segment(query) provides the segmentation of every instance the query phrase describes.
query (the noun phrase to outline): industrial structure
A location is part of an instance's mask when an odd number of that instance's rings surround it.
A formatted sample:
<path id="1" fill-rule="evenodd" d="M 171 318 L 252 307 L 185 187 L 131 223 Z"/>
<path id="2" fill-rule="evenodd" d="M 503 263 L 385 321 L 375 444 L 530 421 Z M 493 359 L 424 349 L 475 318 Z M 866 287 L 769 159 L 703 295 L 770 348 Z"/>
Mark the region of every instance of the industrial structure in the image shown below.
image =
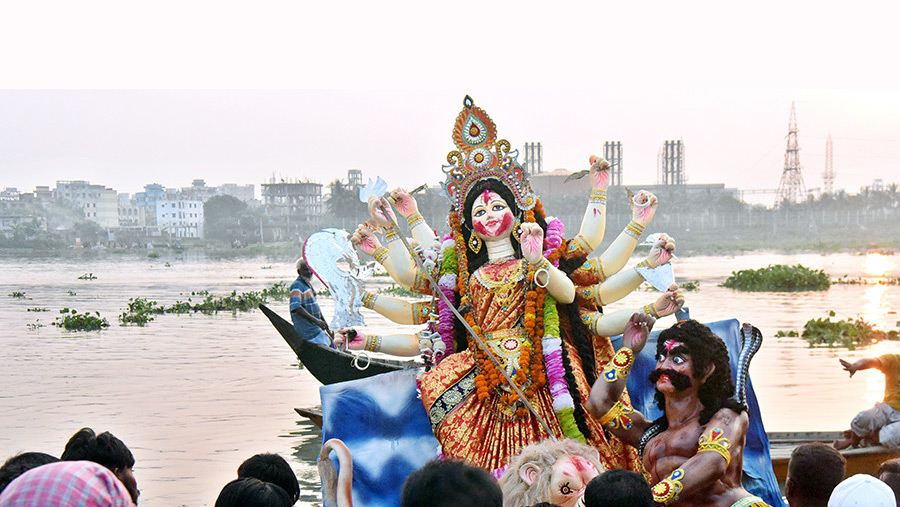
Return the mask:
<path id="1" fill-rule="evenodd" d="M 523 165 L 527 176 L 543 173 L 542 163 L 543 159 L 542 144 L 533 142 L 531 143 L 525 143 Z"/>
<path id="2" fill-rule="evenodd" d="M 796 203 L 800 202 L 806 198 L 806 190 L 802 175 L 799 154 L 798 130 L 795 107 L 794 103 L 792 102 L 789 124 L 789 130 L 787 138 L 784 167 L 782 175 L 776 195 L 776 205 L 786 202 Z"/>
<path id="3" fill-rule="evenodd" d="M 658 172 L 657 183 L 661 185 L 682 185 L 686 183 L 686 179 L 684 155 L 684 145 L 682 140 L 667 140 L 664 144 L 659 154 L 658 161 Z"/>
<path id="4" fill-rule="evenodd" d="M 823 185 L 824 193 L 832 193 L 835 177 L 833 166 L 833 145 L 830 132 L 826 142 L 825 170 L 823 174 L 823 179 L 824 183 Z"/>
<path id="5" fill-rule="evenodd" d="M 621 141 L 608 141 L 604 143 L 604 157 L 610 164 L 610 185 L 617 186 L 622 185 L 622 175 L 623 171 L 622 158 L 622 145 Z"/>

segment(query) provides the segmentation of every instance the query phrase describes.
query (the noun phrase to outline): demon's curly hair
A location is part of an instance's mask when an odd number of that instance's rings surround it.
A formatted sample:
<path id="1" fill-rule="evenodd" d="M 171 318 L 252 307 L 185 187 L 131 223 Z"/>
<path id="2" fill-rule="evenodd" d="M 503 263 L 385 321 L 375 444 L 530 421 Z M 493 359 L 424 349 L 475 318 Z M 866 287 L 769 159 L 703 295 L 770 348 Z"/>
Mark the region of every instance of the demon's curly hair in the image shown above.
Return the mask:
<path id="1" fill-rule="evenodd" d="M 729 408 L 739 413 L 748 409 L 733 398 L 735 386 L 732 380 L 728 351 L 723 341 L 708 327 L 692 319 L 680 322 L 661 332 L 657 339 L 656 353 L 658 358 L 662 353 L 666 340 L 673 340 L 682 343 L 688 348 L 693 365 L 693 378 L 701 378 L 711 364 L 715 366 L 713 373 L 699 389 L 698 396 L 704 407 L 700 414 L 699 424 L 705 425 L 720 408 Z M 665 411 L 665 402 L 663 394 L 657 390 L 655 394 L 655 399 L 659 408 Z"/>

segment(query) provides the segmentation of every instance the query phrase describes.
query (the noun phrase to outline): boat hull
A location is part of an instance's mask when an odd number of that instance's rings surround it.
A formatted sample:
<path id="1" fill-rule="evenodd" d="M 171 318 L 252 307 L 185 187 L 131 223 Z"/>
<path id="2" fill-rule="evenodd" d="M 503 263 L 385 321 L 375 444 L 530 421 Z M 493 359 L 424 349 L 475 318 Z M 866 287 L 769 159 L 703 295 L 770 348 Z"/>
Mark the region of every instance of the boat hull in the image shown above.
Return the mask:
<path id="1" fill-rule="evenodd" d="M 369 377 L 380 374 L 399 370 L 419 367 L 414 361 L 399 361 L 383 359 L 369 358 L 367 366 L 365 357 L 356 362 L 357 356 L 348 352 L 312 343 L 304 339 L 297 333 L 292 324 L 261 303 L 259 307 L 295 353 L 302 364 L 315 378 L 325 385 Z"/>
<path id="2" fill-rule="evenodd" d="M 779 483 L 783 484 L 786 479 L 791 452 L 796 446 L 806 443 L 821 442 L 828 444 L 842 437 L 840 432 L 773 432 L 769 434 L 770 450 L 774 472 Z M 881 446 L 847 449 L 840 452 L 846 460 L 846 477 L 858 474 L 876 474 L 881 464 L 887 460 L 900 457 L 900 449 Z"/>

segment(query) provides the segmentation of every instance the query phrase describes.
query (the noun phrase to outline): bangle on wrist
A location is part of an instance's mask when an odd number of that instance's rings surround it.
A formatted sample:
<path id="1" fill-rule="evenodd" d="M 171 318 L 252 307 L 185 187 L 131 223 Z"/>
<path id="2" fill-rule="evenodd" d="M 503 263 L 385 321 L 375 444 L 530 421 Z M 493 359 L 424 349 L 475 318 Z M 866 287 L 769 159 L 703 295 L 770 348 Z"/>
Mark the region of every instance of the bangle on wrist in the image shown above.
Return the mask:
<path id="1" fill-rule="evenodd" d="M 380 351 L 381 347 L 382 337 L 379 335 L 367 335 L 366 341 L 365 350 L 371 352 L 376 352 Z"/>
<path id="2" fill-rule="evenodd" d="M 661 317 L 660 316 L 659 314 L 656 310 L 653 304 L 651 303 L 652 304 L 647 304 L 643 306 L 642 311 L 643 309 L 643 313 L 647 314 L 657 319 Z"/>
<path id="3" fill-rule="evenodd" d="M 645 227 L 634 220 L 631 220 L 626 226 L 624 232 L 635 239 L 639 239 L 642 234 L 643 234 Z"/>
<path id="4" fill-rule="evenodd" d="M 627 379 L 634 361 L 635 355 L 632 349 L 623 346 L 613 357 L 604 369 L 602 374 L 607 382 L 614 382 L 621 379 Z M 604 424 L 601 420 L 601 424 Z"/>
<path id="5" fill-rule="evenodd" d="M 383 265 L 389 254 L 387 248 L 380 246 L 372 255 L 378 263 Z"/>
<path id="6" fill-rule="evenodd" d="M 390 228 L 385 230 L 385 235 L 384 235 L 386 243 L 390 243 L 399 239 L 399 234 L 394 228 Z"/>
<path id="7" fill-rule="evenodd" d="M 589 203 L 594 204 L 607 204 L 607 191 L 600 189 L 595 189 L 591 191 L 589 198 Z"/>
<path id="8" fill-rule="evenodd" d="M 374 309 L 374 305 L 377 295 L 371 293 L 367 291 L 363 291 L 361 299 L 362 299 L 362 303 L 364 307 L 370 309 Z"/>
<path id="9" fill-rule="evenodd" d="M 424 218 L 418 211 L 407 217 L 407 221 L 410 229 L 412 229 L 418 225 L 425 222 Z"/>

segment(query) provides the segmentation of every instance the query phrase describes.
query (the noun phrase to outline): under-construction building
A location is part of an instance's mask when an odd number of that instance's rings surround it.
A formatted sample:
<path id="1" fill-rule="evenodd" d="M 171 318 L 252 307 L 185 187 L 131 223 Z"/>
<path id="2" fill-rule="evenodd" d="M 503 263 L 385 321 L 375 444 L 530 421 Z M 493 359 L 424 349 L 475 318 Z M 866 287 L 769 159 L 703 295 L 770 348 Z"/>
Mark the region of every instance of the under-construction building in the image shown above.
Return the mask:
<path id="1" fill-rule="evenodd" d="M 608 141 L 604 143 L 604 157 L 610 164 L 610 185 L 614 186 L 618 186 L 622 185 L 622 175 L 623 171 L 622 156 L 622 145 L 621 141 Z"/>
<path id="2" fill-rule="evenodd" d="M 540 142 L 534 143 L 525 143 L 524 150 L 524 159 L 522 164 L 526 172 L 526 176 L 530 176 L 542 173 L 543 171 L 542 165 L 543 157 L 542 146 Z"/>

